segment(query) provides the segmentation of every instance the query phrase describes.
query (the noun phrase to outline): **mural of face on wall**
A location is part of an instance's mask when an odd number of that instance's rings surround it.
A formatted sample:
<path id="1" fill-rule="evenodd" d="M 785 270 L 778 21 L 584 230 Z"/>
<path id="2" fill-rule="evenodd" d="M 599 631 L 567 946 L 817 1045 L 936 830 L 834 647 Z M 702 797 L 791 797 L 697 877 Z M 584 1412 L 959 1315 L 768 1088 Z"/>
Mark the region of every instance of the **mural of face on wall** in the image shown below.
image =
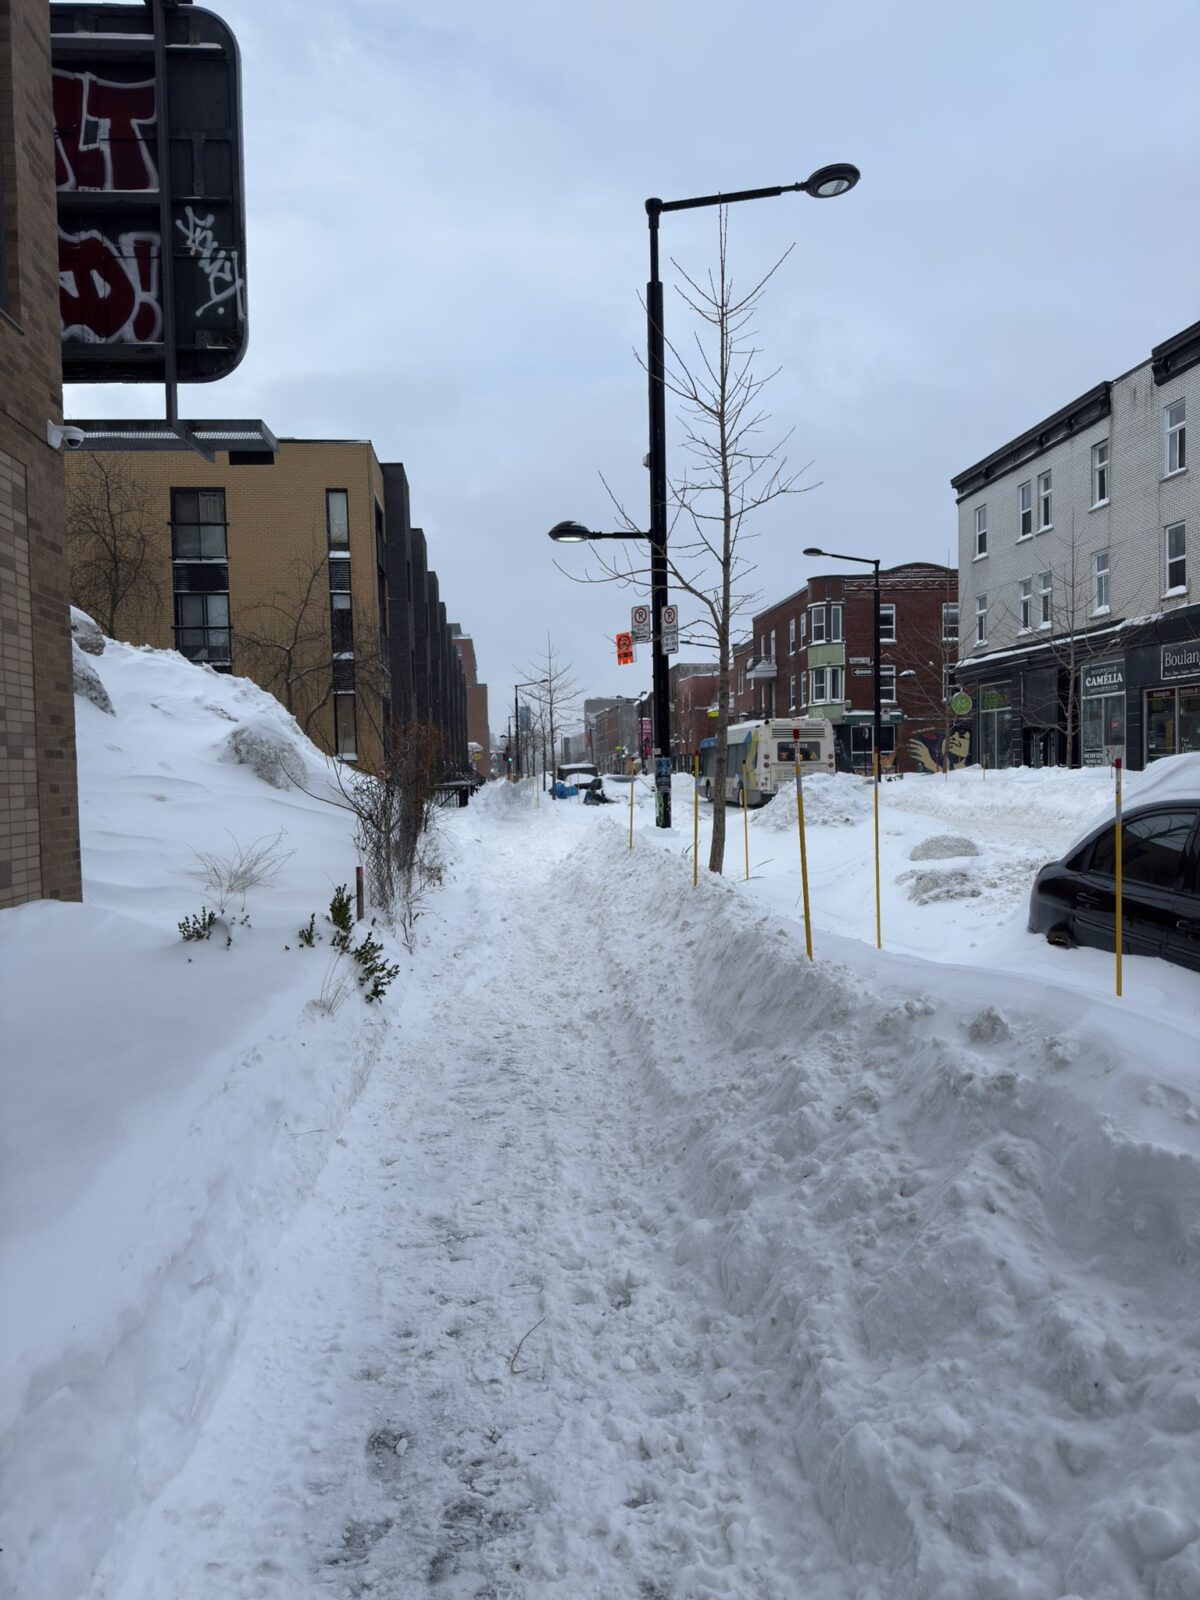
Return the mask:
<path id="1" fill-rule="evenodd" d="M 948 767 L 953 771 L 967 766 L 971 745 L 971 724 L 966 721 L 956 721 L 947 734 L 940 731 L 920 734 L 911 739 L 908 746 L 909 754 L 919 768 L 929 772 L 942 772 Z"/>

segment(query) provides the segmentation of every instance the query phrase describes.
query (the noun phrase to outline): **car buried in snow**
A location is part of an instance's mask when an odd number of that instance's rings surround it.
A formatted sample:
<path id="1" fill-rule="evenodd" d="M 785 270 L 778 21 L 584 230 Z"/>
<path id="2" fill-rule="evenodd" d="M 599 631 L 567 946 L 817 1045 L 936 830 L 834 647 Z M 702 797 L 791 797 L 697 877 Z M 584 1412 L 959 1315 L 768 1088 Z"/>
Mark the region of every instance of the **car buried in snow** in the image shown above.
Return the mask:
<path id="1" fill-rule="evenodd" d="M 1160 776 L 1167 781 L 1143 784 L 1136 803 L 1123 809 L 1122 833 L 1122 953 L 1155 956 L 1200 973 L 1200 756 L 1169 757 L 1169 763 L 1188 763 L 1190 768 Z M 1066 947 L 1085 946 L 1114 951 L 1116 936 L 1116 834 L 1114 815 L 1074 844 L 1064 856 L 1039 870 L 1031 892 L 1028 931 L 1043 934 L 1050 943 Z"/>

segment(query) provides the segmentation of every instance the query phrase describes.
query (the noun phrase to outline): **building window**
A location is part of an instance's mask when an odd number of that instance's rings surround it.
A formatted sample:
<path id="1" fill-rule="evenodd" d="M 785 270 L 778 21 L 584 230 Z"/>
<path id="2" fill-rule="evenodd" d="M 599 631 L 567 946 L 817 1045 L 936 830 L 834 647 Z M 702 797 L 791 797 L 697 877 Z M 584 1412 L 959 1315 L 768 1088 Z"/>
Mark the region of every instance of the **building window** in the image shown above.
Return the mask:
<path id="1" fill-rule="evenodd" d="M 744 668 L 739 667 L 737 674 L 737 686 L 736 693 L 740 696 L 744 694 L 745 680 Z"/>
<path id="2" fill-rule="evenodd" d="M 1109 564 L 1109 552 L 1105 550 L 1094 554 L 1092 565 L 1092 613 L 1106 612 L 1110 609 Z"/>
<path id="3" fill-rule="evenodd" d="M 351 594 L 343 591 L 335 591 L 330 594 L 332 651 L 336 655 L 352 654 L 354 649 L 352 603 Z"/>
<path id="4" fill-rule="evenodd" d="M 801 612 L 799 620 L 799 641 L 801 650 L 805 648 L 807 637 L 807 612 Z"/>
<path id="5" fill-rule="evenodd" d="M 1052 597 L 1053 581 L 1051 572 L 1043 572 L 1039 577 L 1039 627 L 1043 628 L 1050 627 L 1052 620 Z"/>
<path id="6" fill-rule="evenodd" d="M 810 608 L 810 641 L 815 645 L 826 641 L 827 620 L 826 607 L 822 604 Z"/>
<path id="7" fill-rule="evenodd" d="M 772 629 L 769 634 L 769 646 L 767 654 L 770 659 L 774 660 L 776 653 L 776 630 Z"/>
<path id="8" fill-rule="evenodd" d="M 329 585 L 331 591 L 349 592 L 351 587 L 350 566 L 350 560 L 343 558 L 329 560 Z"/>
<path id="9" fill-rule="evenodd" d="M 348 492 L 342 489 L 328 489 L 326 493 L 328 549 L 332 552 L 349 553 Z"/>
<path id="10" fill-rule="evenodd" d="M 896 605 L 884 603 L 880 607 L 880 642 L 886 644 L 894 644 L 896 640 Z"/>
<path id="11" fill-rule="evenodd" d="M 1032 536 L 1033 528 L 1032 495 L 1032 484 L 1030 480 L 1019 485 L 1018 491 L 1019 501 L 1019 527 L 1018 538 L 1022 539 Z"/>
<path id="12" fill-rule="evenodd" d="M 1019 626 L 1021 633 L 1032 630 L 1033 605 L 1032 578 L 1026 578 L 1019 581 Z"/>
<path id="13" fill-rule="evenodd" d="M 957 641 L 959 636 L 959 608 L 957 603 L 942 603 L 942 640 L 946 642 Z"/>
<path id="14" fill-rule="evenodd" d="M 987 617 L 988 613 L 987 594 L 983 593 L 976 596 L 975 603 L 975 615 L 976 645 L 986 643 L 987 637 Z"/>
<path id="15" fill-rule="evenodd" d="M 812 687 L 811 699 L 814 704 L 824 704 L 827 700 L 827 669 L 822 667 L 812 669 L 811 677 Z"/>
<path id="16" fill-rule="evenodd" d="M 1167 475 L 1186 469 L 1186 407 L 1185 400 L 1181 399 L 1165 408 L 1166 435 L 1165 440 L 1165 468 Z"/>
<path id="17" fill-rule="evenodd" d="M 974 554 L 976 559 L 981 558 L 987 555 L 987 507 L 985 503 L 975 507 L 975 549 Z"/>
<path id="18" fill-rule="evenodd" d="M 348 693 L 338 692 L 333 695 L 334 719 L 334 744 L 335 754 L 345 759 L 355 759 L 357 754 L 356 738 L 355 695 L 352 691 Z"/>
<path id="19" fill-rule="evenodd" d="M 830 607 L 830 620 L 829 643 L 843 642 L 843 605 L 834 603 Z"/>
<path id="20" fill-rule="evenodd" d="M 947 702 L 950 696 L 951 688 L 951 676 L 954 669 L 949 663 L 943 663 L 941 669 L 941 699 L 943 703 Z"/>
<path id="21" fill-rule="evenodd" d="M 880 688 L 881 702 L 896 703 L 896 667 L 892 665 L 880 665 Z"/>
<path id="22" fill-rule="evenodd" d="M 796 653 L 796 620 L 794 617 L 789 619 L 788 626 L 788 653 L 790 657 Z"/>
<path id="23" fill-rule="evenodd" d="M 808 690 L 808 673 L 803 671 L 798 674 L 799 684 L 800 705 L 801 709 L 807 707 L 809 699 Z"/>
<path id="24" fill-rule="evenodd" d="M 1165 592 L 1170 593 L 1185 591 L 1187 586 L 1185 524 L 1181 522 L 1168 526 L 1164 531 L 1164 566 Z"/>
<path id="25" fill-rule="evenodd" d="M 759 643 L 759 654 L 760 658 L 767 656 L 767 636 L 764 631 L 760 636 Z"/>
<path id="26" fill-rule="evenodd" d="M 1039 531 L 1044 531 L 1052 527 L 1052 472 L 1048 470 L 1039 475 L 1038 482 L 1039 517 Z"/>
<path id="27" fill-rule="evenodd" d="M 172 568 L 175 641 L 176 649 L 188 659 L 228 670 L 231 662 L 225 491 L 185 490 L 171 490 Z"/>
<path id="28" fill-rule="evenodd" d="M 839 667 L 832 667 L 828 669 L 829 701 L 833 703 L 843 701 L 843 669 Z"/>
<path id="29" fill-rule="evenodd" d="M 1106 439 L 1093 445 L 1091 453 L 1092 493 L 1092 502 L 1093 508 L 1109 502 L 1109 441 Z"/>
<path id="30" fill-rule="evenodd" d="M 795 709 L 796 703 L 796 677 L 794 674 L 789 676 L 789 709 Z"/>

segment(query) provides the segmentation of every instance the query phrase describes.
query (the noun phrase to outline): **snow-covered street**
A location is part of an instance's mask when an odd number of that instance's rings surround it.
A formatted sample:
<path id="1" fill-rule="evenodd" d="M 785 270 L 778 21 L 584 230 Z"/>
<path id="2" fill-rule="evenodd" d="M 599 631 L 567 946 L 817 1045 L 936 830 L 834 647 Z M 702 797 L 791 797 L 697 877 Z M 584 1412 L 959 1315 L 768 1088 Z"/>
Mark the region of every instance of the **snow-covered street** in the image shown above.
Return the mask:
<path id="1" fill-rule="evenodd" d="M 687 785 L 670 835 L 654 830 L 651 793 L 635 787 L 633 849 L 626 805 L 552 804 L 527 787 L 495 784 L 442 822 L 446 870 L 385 1001 L 320 1008 L 326 951 L 297 949 L 295 933 L 352 861 L 344 817 L 319 801 L 320 760 L 265 695 L 158 653 L 110 646 L 98 663 L 117 715 L 80 704 L 88 905 L 26 907 L 5 921 L 4 971 L 15 992 L 54 969 L 74 1003 L 52 1019 L 16 1006 L 5 1157 L 4 1298 L 22 1312 L 5 1330 L 3 1593 L 28 1600 L 228 1600 L 344 1596 L 634 1600 L 1194 1600 L 1200 1592 L 1200 1003 L 1194 974 L 1130 957 L 1121 1002 L 1102 952 L 1053 950 L 1023 931 L 1030 863 L 1059 851 L 1107 799 L 1104 773 L 960 774 L 884 786 L 884 952 L 873 949 L 870 790 L 848 777 L 813 785 L 809 801 L 815 963 L 805 958 L 788 796 L 749 820 L 752 879 L 738 876 L 741 818 L 732 818 L 727 877 L 692 880 Z M 279 830 L 294 853 L 225 947 L 181 944 L 173 924 L 198 900 L 189 851 Z M 275 790 L 227 756 L 235 721 L 292 739 L 305 786 Z"/>

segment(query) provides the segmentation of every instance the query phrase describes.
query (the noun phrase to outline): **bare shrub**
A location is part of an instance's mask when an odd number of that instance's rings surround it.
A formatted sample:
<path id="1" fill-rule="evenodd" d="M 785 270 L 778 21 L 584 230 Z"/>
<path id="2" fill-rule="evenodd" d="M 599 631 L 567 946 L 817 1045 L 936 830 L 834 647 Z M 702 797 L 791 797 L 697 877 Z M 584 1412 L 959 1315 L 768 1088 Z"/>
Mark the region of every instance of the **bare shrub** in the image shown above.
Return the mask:
<path id="1" fill-rule="evenodd" d="M 251 889 L 270 885 L 295 851 L 281 849 L 282 829 L 272 838 L 265 837 L 243 846 L 230 834 L 234 850 L 226 856 L 192 849 L 198 865 L 189 874 L 201 881 L 212 894 L 219 915 L 224 916 L 228 905 L 235 898 L 240 899 L 240 911 L 245 913 L 246 895 Z"/>

